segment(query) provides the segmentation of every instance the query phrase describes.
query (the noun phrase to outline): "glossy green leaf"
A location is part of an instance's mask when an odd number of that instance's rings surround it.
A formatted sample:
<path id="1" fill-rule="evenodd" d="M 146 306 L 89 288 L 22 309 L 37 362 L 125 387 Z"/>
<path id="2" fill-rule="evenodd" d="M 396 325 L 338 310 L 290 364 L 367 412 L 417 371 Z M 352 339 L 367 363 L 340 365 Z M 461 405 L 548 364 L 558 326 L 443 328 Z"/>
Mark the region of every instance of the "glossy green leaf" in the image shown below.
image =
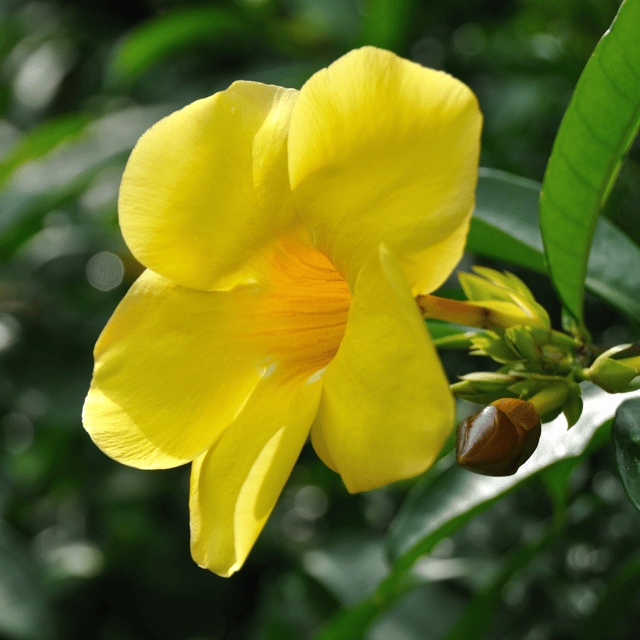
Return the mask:
<path id="1" fill-rule="evenodd" d="M 640 399 L 627 401 L 618 408 L 613 424 L 612 432 L 615 449 L 617 467 L 628 499 L 635 508 L 640 512 Z"/>
<path id="2" fill-rule="evenodd" d="M 525 267 L 538 272 L 546 272 L 538 221 L 539 183 L 501 171 L 480 167 L 476 196 L 476 205 L 468 238 L 467 249 L 473 253 Z"/>
<path id="3" fill-rule="evenodd" d="M 547 167 L 540 202 L 540 223 L 551 277 L 563 303 L 578 321 L 582 323 L 584 284 L 590 247 L 597 219 L 620 169 L 624 157 L 635 137 L 640 125 L 640 39 L 637 34 L 640 21 L 640 0 L 625 0 L 611 27 L 602 38 L 582 73 L 559 129 Z"/>
<path id="4" fill-rule="evenodd" d="M 204 6 L 185 9 L 165 14 L 148 21 L 127 34 L 116 46 L 109 63 L 107 74 L 111 81 L 133 81 L 155 64 L 174 53 L 202 44 L 228 48 L 230 44 L 236 43 L 236 48 L 242 48 L 251 34 L 251 28 L 238 12 L 225 7 L 213 6 Z"/>
<path id="5" fill-rule="evenodd" d="M 455 530 L 474 513 L 485 508 L 496 499 L 540 471 L 561 460 L 579 456 L 583 453 L 599 427 L 612 417 L 616 407 L 627 398 L 640 396 L 640 391 L 627 394 L 611 395 L 591 385 L 584 392 L 584 410 L 579 422 L 568 431 L 566 419 L 562 416 L 544 426 L 540 443 L 531 458 L 514 475 L 500 478 L 480 476 L 461 469 L 451 460 L 448 468 L 433 481 L 420 482 L 415 486 L 390 529 L 388 539 L 392 557 L 402 558 L 415 557 L 428 552 L 440 538 L 442 530 Z"/>
<path id="6" fill-rule="evenodd" d="M 540 191 L 539 183 L 500 171 L 482 168 L 479 175 L 476 206 L 469 236 L 468 249 L 478 255 L 509 262 L 541 272 L 545 271 L 541 237 L 538 224 L 538 202 Z M 588 263 L 586 282 L 587 289 L 619 310 L 631 319 L 640 322 L 640 248 L 625 234 L 605 218 L 600 218 L 597 222 Z"/>
<path id="7" fill-rule="evenodd" d="M 600 218 L 597 222 L 587 268 L 586 286 L 589 291 L 606 301 L 634 321 L 640 322 L 640 248 L 625 234 L 605 218 Z"/>

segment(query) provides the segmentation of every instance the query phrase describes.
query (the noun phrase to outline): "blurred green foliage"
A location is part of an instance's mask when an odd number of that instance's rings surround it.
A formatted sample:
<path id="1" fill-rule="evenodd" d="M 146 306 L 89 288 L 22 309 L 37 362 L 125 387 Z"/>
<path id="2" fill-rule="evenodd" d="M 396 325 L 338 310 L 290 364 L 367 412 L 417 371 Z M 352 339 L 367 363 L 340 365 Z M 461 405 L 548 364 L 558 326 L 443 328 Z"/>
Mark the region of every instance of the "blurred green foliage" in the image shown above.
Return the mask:
<path id="1" fill-rule="evenodd" d="M 117 227 L 116 194 L 128 153 L 142 132 L 165 114 L 242 78 L 298 88 L 315 71 L 357 45 L 374 44 L 461 78 L 477 93 L 485 118 L 481 164 L 540 182 L 561 117 L 583 66 L 618 9 L 617 0 L 243 0 L 220 2 L 133 0 L 125 4 L 105 2 L 0 0 L 0 638 L 15 640 L 235 640 L 309 638 L 342 608 L 361 601 L 389 572 L 385 533 L 414 481 L 351 497 L 308 446 L 245 568 L 226 581 L 198 568 L 189 558 L 187 501 L 188 468 L 152 473 L 123 467 L 103 456 L 83 431 L 79 416 L 91 373 L 93 344 L 116 304 L 142 269 L 125 248 Z M 448 637 L 542 640 L 580 638 L 631 638 L 640 624 L 637 542 L 640 522 L 613 470 L 613 450 L 602 446 L 559 469 L 523 484 L 439 542 L 405 593 L 365 630 L 342 637 L 376 640 L 421 640 Z M 639 242 L 640 167 L 634 146 L 604 213 L 628 235 L 635 251 Z M 588 294 L 586 316 L 595 338 L 606 346 L 637 338 L 638 325 Z M 522 268 L 516 270 L 560 325 L 560 309 L 546 277 Z M 485 364 L 456 352 L 442 352 L 451 379 Z M 539 238 L 532 233 L 518 240 L 529 249 L 530 267 L 540 271 Z M 490 266 L 514 268 L 496 261 L 510 255 L 484 255 Z M 604 256 L 593 268 L 597 276 L 608 268 Z"/>

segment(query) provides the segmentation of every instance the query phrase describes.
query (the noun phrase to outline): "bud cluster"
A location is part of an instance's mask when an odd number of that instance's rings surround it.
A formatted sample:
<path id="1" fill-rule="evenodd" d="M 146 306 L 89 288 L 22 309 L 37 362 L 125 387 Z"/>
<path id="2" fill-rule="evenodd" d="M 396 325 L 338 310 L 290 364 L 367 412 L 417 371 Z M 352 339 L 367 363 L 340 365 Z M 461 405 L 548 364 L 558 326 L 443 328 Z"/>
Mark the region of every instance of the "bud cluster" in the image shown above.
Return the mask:
<path id="1" fill-rule="evenodd" d="M 582 412 L 581 389 L 579 383 L 588 380 L 610 393 L 623 392 L 640 388 L 640 349 L 635 345 L 622 345 L 606 351 L 593 360 L 593 348 L 583 342 L 583 333 L 576 332 L 573 336 L 553 330 L 546 310 L 536 302 L 531 292 L 521 280 L 511 273 L 501 273 L 488 268 L 474 267 L 475 274 L 460 274 L 459 280 L 469 302 L 458 304 L 482 311 L 482 322 L 475 325 L 482 330 L 446 337 L 448 344 L 466 342 L 472 354 L 489 356 L 502 365 L 496 372 L 478 372 L 465 375 L 450 388 L 456 397 L 488 406 L 459 424 L 456 449 L 459 465 L 485 475 L 508 475 L 514 473 L 536 448 L 540 435 L 540 423 L 550 421 L 564 412 L 569 428 L 576 423 Z M 430 307 L 429 300 L 421 306 Z"/>
<path id="2" fill-rule="evenodd" d="M 477 275 L 460 274 L 461 285 L 471 303 L 496 310 L 498 304 L 503 314 L 489 328 L 467 336 L 472 354 L 488 356 L 502 365 L 496 372 L 482 372 L 467 374 L 450 388 L 457 397 L 485 405 L 504 398 L 529 400 L 535 397 L 544 399 L 537 406 L 542 422 L 551 420 L 564 411 L 570 426 L 574 425 L 582 411 L 581 392 L 578 382 L 587 379 L 584 369 L 588 358 L 584 345 L 572 337 L 552 329 L 547 311 L 536 302 L 531 292 L 519 278 L 509 273 L 500 273 L 491 269 L 475 267 Z M 511 323 L 507 322 L 507 307 Z"/>

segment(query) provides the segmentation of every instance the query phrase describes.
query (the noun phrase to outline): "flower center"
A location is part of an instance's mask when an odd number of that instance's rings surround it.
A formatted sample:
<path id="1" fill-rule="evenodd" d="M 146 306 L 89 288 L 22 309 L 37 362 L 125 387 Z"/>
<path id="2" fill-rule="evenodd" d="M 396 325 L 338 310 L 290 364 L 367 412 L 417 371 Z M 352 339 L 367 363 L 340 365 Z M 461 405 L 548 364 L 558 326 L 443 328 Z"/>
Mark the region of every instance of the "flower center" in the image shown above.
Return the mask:
<path id="1" fill-rule="evenodd" d="M 280 362 L 294 375 L 312 376 L 328 365 L 336 353 L 345 331 L 351 296 L 348 285 L 329 260 L 319 251 L 296 237 L 288 237 L 279 241 L 269 259 L 266 281 L 261 289 L 257 322 L 258 337 L 266 352 L 265 373 L 270 373 Z"/>

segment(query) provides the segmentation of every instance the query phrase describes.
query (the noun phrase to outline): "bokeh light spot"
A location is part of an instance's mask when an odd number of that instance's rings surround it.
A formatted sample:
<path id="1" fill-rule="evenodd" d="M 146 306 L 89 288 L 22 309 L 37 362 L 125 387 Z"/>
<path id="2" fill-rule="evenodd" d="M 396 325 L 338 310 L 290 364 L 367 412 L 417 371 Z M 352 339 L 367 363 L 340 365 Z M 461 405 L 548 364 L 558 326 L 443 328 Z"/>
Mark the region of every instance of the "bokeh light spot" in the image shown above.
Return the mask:
<path id="1" fill-rule="evenodd" d="M 115 288 L 122 282 L 124 274 L 124 266 L 121 259 L 113 253 L 107 251 L 103 251 L 94 255 L 88 262 L 86 268 L 86 276 L 90 284 L 97 289 L 103 291 L 108 291 Z"/>

